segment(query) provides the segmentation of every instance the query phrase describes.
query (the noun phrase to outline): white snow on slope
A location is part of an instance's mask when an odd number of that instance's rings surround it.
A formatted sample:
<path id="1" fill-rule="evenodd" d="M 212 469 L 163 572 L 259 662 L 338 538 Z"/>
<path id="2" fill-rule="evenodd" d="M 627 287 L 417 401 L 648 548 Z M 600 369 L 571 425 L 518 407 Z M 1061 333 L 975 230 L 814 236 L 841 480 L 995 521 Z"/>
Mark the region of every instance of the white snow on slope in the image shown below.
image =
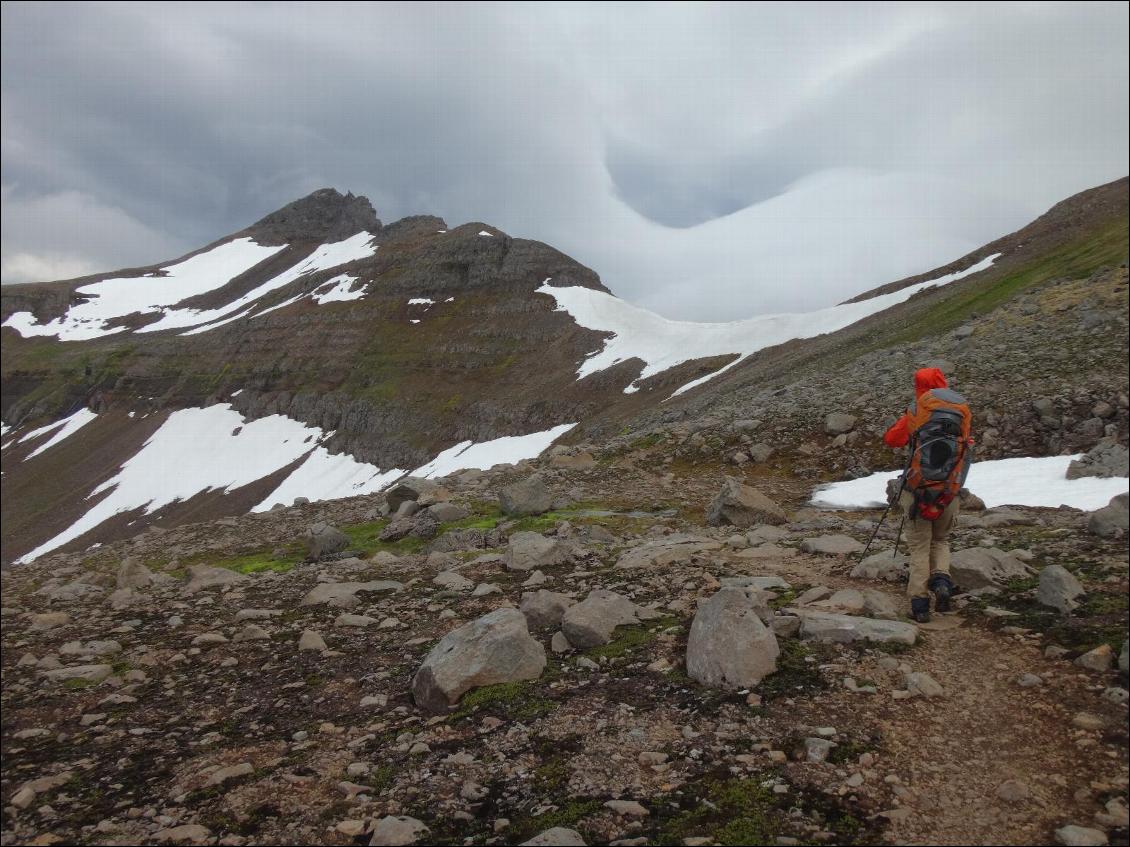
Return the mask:
<path id="1" fill-rule="evenodd" d="M 405 471 L 398 469 L 383 472 L 374 465 L 359 462 L 348 454 L 331 455 L 323 446 L 317 446 L 302 464 L 294 471 L 269 495 L 251 510 L 255 512 L 267 511 L 276 503 L 291 504 L 296 497 L 305 497 L 312 501 L 349 497 L 378 492 L 404 475 Z"/>
<path id="2" fill-rule="evenodd" d="M 149 313 L 217 288 L 283 249 L 281 245 L 268 247 L 255 243 L 248 237 L 227 242 L 207 251 L 163 268 L 167 275 L 162 277 L 149 276 L 112 278 L 80 287 L 76 292 L 89 298 L 87 302 L 70 307 L 66 314 L 41 325 L 30 312 L 16 312 L 2 325 L 12 327 L 24 337 L 53 335 L 64 341 L 86 340 L 124 331 L 124 327 L 106 328 L 106 322 L 137 312 Z"/>
<path id="3" fill-rule="evenodd" d="M 345 454 L 331 455 L 320 443 L 333 434 L 278 414 L 248 422 L 228 403 L 175 411 L 115 475 L 93 491 L 88 499 L 107 493 L 71 526 L 18 560 L 23 564 L 74 540 L 119 513 L 143 508 L 146 515 L 174 502 L 186 500 L 201 492 L 233 490 L 269 475 L 304 457 L 302 463 L 252 511 L 265 511 L 277 502 L 290 503 L 300 495 L 313 501 L 353 496 L 380 491 L 405 474 L 399 468 L 385 471 Z M 514 463 L 535 456 L 574 424 L 567 424 L 539 433 L 501 438 L 479 444 L 464 442 L 445 451 L 413 474 L 419 476 L 441 476 L 459 469 L 488 468 L 501 462 Z M 65 427 L 77 416 L 62 422 Z"/>
<path id="4" fill-rule="evenodd" d="M 342 274 L 333 278 L 320 286 L 309 296 L 320 305 L 332 302 L 343 302 L 361 299 L 366 293 L 366 286 L 356 290 L 351 290 L 352 285 L 356 282 L 358 278 Z"/>
<path id="5" fill-rule="evenodd" d="M 411 298 L 408 302 L 409 305 L 434 305 L 435 300 L 428 298 Z"/>
<path id="6" fill-rule="evenodd" d="M 615 333 L 601 348 L 582 362 L 577 372 L 578 380 L 633 357 L 641 358 L 645 364 L 637 382 L 690 360 L 727 354 L 738 354 L 739 358 L 717 371 L 680 387 L 673 394 L 679 394 L 716 376 L 759 350 L 799 338 L 809 338 L 836 331 L 908 299 L 921 290 L 955 281 L 988 268 L 1000 254 L 993 254 L 966 269 L 859 302 L 842 304 L 808 313 L 765 315 L 728 323 L 701 323 L 670 320 L 606 293 L 583 287 L 550 287 L 548 278 L 537 291 L 551 296 L 557 301 L 557 311 L 567 311 L 579 325 L 592 330 Z M 638 390 L 634 382 L 625 389 L 625 394 Z"/>
<path id="7" fill-rule="evenodd" d="M 251 305 L 270 292 L 289 284 L 302 276 L 332 268 L 373 255 L 377 248 L 370 243 L 374 236 L 366 232 L 361 232 L 342 241 L 320 245 L 313 253 L 303 260 L 235 300 L 215 309 L 201 310 L 188 308 L 176 309 L 165 309 L 161 319 L 138 330 L 146 333 L 213 323 Z"/>
<path id="8" fill-rule="evenodd" d="M 44 452 L 75 433 L 84 426 L 97 418 L 97 414 L 85 407 L 68 417 L 45 427 L 40 428 L 19 440 L 24 441 L 36 434 L 44 432 L 57 427 L 61 427 L 53 437 L 30 453 L 24 460 L 24 462 Z"/>
<path id="9" fill-rule="evenodd" d="M 973 463 L 966 486 L 990 507 L 1009 505 L 1056 508 L 1062 505 L 1088 511 L 1106 506 L 1111 498 L 1130 489 L 1130 479 L 1125 477 L 1107 478 L 1086 477 L 1070 480 L 1065 476 L 1068 465 L 1080 455 L 1037 458 L 1015 458 Z M 886 485 L 889 480 L 897 478 L 902 471 L 889 471 L 849 481 L 835 483 L 817 490 L 812 497 L 813 505 L 838 509 L 881 508 L 886 505 Z"/>
<path id="10" fill-rule="evenodd" d="M 576 423 L 560 425 L 545 431 L 519 436 L 506 436 L 480 443 L 464 441 L 442 452 L 430 462 L 412 472 L 412 476 L 425 478 L 442 477 L 459 470 L 470 469 L 488 469 L 498 463 L 516 463 L 524 459 L 536 457 L 556 439 L 574 427 Z"/>

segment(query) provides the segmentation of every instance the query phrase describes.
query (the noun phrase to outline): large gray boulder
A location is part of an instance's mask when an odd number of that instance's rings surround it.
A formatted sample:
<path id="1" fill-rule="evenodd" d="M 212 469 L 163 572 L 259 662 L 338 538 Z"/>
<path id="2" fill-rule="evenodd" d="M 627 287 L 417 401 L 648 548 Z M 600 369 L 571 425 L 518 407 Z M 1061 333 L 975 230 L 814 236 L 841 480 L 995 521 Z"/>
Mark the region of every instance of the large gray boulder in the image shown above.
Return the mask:
<path id="1" fill-rule="evenodd" d="M 324 604 L 338 608 L 354 608 L 360 601 L 356 594 L 364 592 L 379 592 L 388 591 L 397 592 L 403 589 L 403 583 L 390 580 L 380 580 L 367 582 L 354 582 L 320 583 L 308 592 L 300 602 L 300 606 L 320 605 Z"/>
<path id="2" fill-rule="evenodd" d="M 1022 561 L 1010 553 L 991 547 L 976 547 L 959 550 L 951 555 L 950 574 L 956 584 L 966 591 L 989 588 L 996 589 L 1004 587 L 1011 579 L 1027 577 L 1032 570 Z"/>
<path id="3" fill-rule="evenodd" d="M 1077 598 L 1084 594 L 1085 590 L 1077 578 L 1070 571 L 1059 565 L 1050 565 L 1042 570 L 1039 577 L 1039 585 L 1037 593 L 1037 600 L 1042 604 L 1056 609 L 1065 614 L 1069 613 L 1080 605 Z"/>
<path id="4" fill-rule="evenodd" d="M 562 630 L 571 645 L 578 649 L 589 649 L 609 642 L 616 627 L 635 624 L 658 617 L 658 613 L 638 606 L 625 596 L 603 589 L 596 589 L 583 601 L 569 607 L 562 617 Z"/>
<path id="5" fill-rule="evenodd" d="M 224 568 L 217 568 L 205 565 L 194 565 L 188 567 L 189 581 L 181 592 L 186 595 L 192 595 L 204 590 L 217 587 L 222 587 L 246 581 L 248 577 L 235 571 Z"/>
<path id="6" fill-rule="evenodd" d="M 374 826 L 371 838 L 369 842 L 370 847 L 405 847 L 416 844 L 420 838 L 430 832 L 429 827 L 421 821 L 413 817 L 388 815 L 378 820 Z"/>
<path id="7" fill-rule="evenodd" d="M 762 621 L 760 610 L 762 603 L 761 593 L 757 588 L 724 587 L 700 605 L 693 620 L 688 640 L 686 659 L 687 674 L 703 685 L 732 689 L 748 688 L 756 685 L 766 676 L 776 671 L 776 660 L 780 651 L 775 635 Z"/>
<path id="8" fill-rule="evenodd" d="M 548 537 L 535 532 L 523 531 L 513 533 L 510 537 L 505 555 L 506 565 L 509 570 L 525 571 L 567 563 L 572 558 L 573 548 L 568 543 L 556 538 Z"/>
<path id="9" fill-rule="evenodd" d="M 836 412 L 827 415 L 825 419 L 825 432 L 829 435 L 837 435 L 847 433 L 854 429 L 857 419 L 854 415 Z"/>
<path id="10" fill-rule="evenodd" d="M 139 561 L 131 557 L 127 557 L 120 564 L 116 579 L 117 589 L 138 588 L 145 588 L 156 582 L 156 575 L 147 567 Z"/>
<path id="11" fill-rule="evenodd" d="M 1108 505 L 1097 510 L 1090 515 L 1087 526 L 1089 532 L 1102 537 L 1110 538 L 1124 535 L 1130 528 L 1130 494 L 1124 492 L 1115 496 L 1109 501 Z"/>
<path id="12" fill-rule="evenodd" d="M 430 480 L 412 477 L 406 477 L 400 480 L 385 493 L 385 499 L 391 513 L 396 513 L 405 501 L 414 501 L 421 507 L 444 499 L 444 492 L 438 484 Z"/>
<path id="13" fill-rule="evenodd" d="M 761 524 L 781 525 L 787 522 L 787 516 L 780 506 L 756 489 L 732 477 L 726 477 L 718 494 L 708 508 L 706 519 L 708 524 L 715 526 L 726 524 L 746 528 Z"/>
<path id="14" fill-rule="evenodd" d="M 898 621 L 882 620 L 799 608 L 793 611 L 801 618 L 800 637 L 828 643 L 849 643 L 857 641 L 865 641 L 879 643 L 898 643 L 914 645 L 918 630 L 914 625 Z"/>
<path id="15" fill-rule="evenodd" d="M 524 592 L 520 604 L 519 609 L 526 617 L 529 628 L 537 630 L 545 630 L 558 628 L 567 609 L 577 602 L 573 599 L 563 594 L 543 589 L 533 592 Z"/>
<path id="16" fill-rule="evenodd" d="M 522 843 L 522 847 L 585 847 L 586 843 L 580 833 L 573 829 L 562 827 L 553 827 L 536 835 L 532 838 Z"/>
<path id="17" fill-rule="evenodd" d="M 303 538 L 309 559 L 317 560 L 323 556 L 342 551 L 349 545 L 349 538 L 338 529 L 324 522 L 314 524 L 308 528 Z"/>
<path id="18" fill-rule="evenodd" d="M 845 556 L 860 552 L 864 549 L 863 544 L 851 537 L 843 534 L 833 534 L 804 539 L 800 547 L 804 552 L 823 555 L 832 555 Z"/>
<path id="19" fill-rule="evenodd" d="M 722 548 L 722 544 L 716 540 L 685 533 L 675 533 L 668 536 L 647 540 L 637 546 L 629 548 L 622 553 L 615 567 L 622 570 L 660 568 L 668 568 L 674 564 L 689 563 L 696 557 Z"/>
<path id="20" fill-rule="evenodd" d="M 501 511 L 510 516 L 538 515 L 549 511 L 552 506 L 552 496 L 546 487 L 541 477 L 535 474 L 525 479 L 504 487 L 498 494 Z"/>
<path id="21" fill-rule="evenodd" d="M 417 705 L 425 711 L 438 714 L 447 711 L 469 689 L 488 685 L 537 679 L 547 663 L 543 646 L 529 634 L 525 616 L 515 608 L 500 608 L 450 632 L 430 651 L 412 681 L 412 694 Z"/>
<path id="22" fill-rule="evenodd" d="M 1130 450 L 1111 439 L 1104 439 L 1079 459 L 1071 462 L 1065 475 L 1069 479 L 1088 477 L 1126 477 L 1130 472 Z"/>
<path id="23" fill-rule="evenodd" d="M 869 556 L 858 563 L 851 572 L 851 577 L 862 579 L 877 579 L 886 581 L 897 582 L 903 580 L 907 577 L 909 566 L 909 558 L 904 554 L 897 554 L 892 551 L 884 551 Z"/>

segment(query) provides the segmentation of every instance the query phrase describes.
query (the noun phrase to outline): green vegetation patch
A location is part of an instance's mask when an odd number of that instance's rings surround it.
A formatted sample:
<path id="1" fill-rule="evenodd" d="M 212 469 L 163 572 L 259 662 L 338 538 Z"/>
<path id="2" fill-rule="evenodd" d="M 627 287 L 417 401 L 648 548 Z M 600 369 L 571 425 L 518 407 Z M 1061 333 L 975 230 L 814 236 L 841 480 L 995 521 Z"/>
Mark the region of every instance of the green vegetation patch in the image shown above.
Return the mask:
<path id="1" fill-rule="evenodd" d="M 694 784 L 692 798 L 679 798 L 678 804 L 689 808 L 674 813 L 662 820 L 653 842 L 662 845 L 681 845 L 689 838 L 710 838 L 714 843 L 722 845 L 767 845 L 776 843 L 781 812 L 776 806 L 776 799 L 772 791 L 753 779 L 724 779 L 709 777 Z"/>
<path id="2" fill-rule="evenodd" d="M 558 708 L 558 703 L 537 693 L 532 682 L 513 682 L 481 687 L 465 694 L 458 710 L 452 716 L 452 721 L 459 721 L 475 715 L 486 713 L 505 719 L 523 722 L 528 722 L 550 714 Z"/>
<path id="3" fill-rule="evenodd" d="M 668 616 L 644 625 L 618 627 L 614 631 L 614 637 L 609 643 L 587 650 L 586 655 L 592 659 L 607 658 L 612 659 L 631 654 L 653 642 L 664 630 L 681 624 L 681 620 L 673 616 Z"/>
<path id="4" fill-rule="evenodd" d="M 801 693 L 816 691 L 827 688 L 828 684 L 819 669 L 820 655 L 817 651 L 825 646 L 799 641 L 795 639 L 780 639 L 779 644 L 781 651 L 777 661 L 777 671 L 764 679 L 757 688 L 758 692 L 766 701 L 781 697 L 791 697 Z"/>

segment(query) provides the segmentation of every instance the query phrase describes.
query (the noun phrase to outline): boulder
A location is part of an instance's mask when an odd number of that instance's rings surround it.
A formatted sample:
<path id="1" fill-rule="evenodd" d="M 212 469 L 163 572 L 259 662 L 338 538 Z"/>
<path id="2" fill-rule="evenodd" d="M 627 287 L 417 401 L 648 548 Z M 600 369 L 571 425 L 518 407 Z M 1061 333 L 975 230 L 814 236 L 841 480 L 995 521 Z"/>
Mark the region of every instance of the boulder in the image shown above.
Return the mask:
<path id="1" fill-rule="evenodd" d="M 801 618 L 800 638 L 832 643 L 849 643 L 857 641 L 866 641 L 876 643 L 898 643 L 914 645 L 918 631 L 914 625 L 898 621 L 881 620 L 800 608 L 793 610 Z"/>
<path id="2" fill-rule="evenodd" d="M 884 551 L 869 556 L 858 563 L 851 572 L 851 577 L 863 579 L 878 579 L 886 581 L 898 582 L 906 579 L 909 567 L 908 555 Z"/>
<path id="3" fill-rule="evenodd" d="M 535 474 L 505 487 L 499 492 L 498 499 L 503 513 L 510 516 L 538 515 L 551 510 L 553 499 L 541 477 Z"/>
<path id="4" fill-rule="evenodd" d="M 860 552 L 864 549 L 862 544 L 850 536 L 839 534 L 833 534 L 811 538 L 807 538 L 802 541 L 801 548 L 804 552 L 823 555 L 830 555 L 845 556 Z"/>
<path id="5" fill-rule="evenodd" d="M 706 519 L 708 524 L 715 526 L 727 524 L 743 528 L 747 528 L 760 524 L 780 525 L 787 522 L 787 515 L 777 504 L 753 487 L 746 485 L 736 478 L 726 476 L 720 490 L 708 509 Z"/>
<path id="6" fill-rule="evenodd" d="M 419 841 L 420 837 L 430 832 L 426 824 L 416 818 L 405 816 L 389 816 L 381 817 L 375 824 L 369 844 L 375 847 L 402 847 L 415 844 Z"/>
<path id="7" fill-rule="evenodd" d="M 109 677 L 113 672 L 112 666 L 108 664 L 94 664 L 59 668 L 42 672 L 43 677 L 49 680 L 57 682 L 66 682 L 72 680 L 77 680 L 91 684 L 101 682 Z"/>
<path id="8" fill-rule="evenodd" d="M 1081 655 L 1074 660 L 1075 665 L 1091 670 L 1102 672 L 1110 671 L 1114 663 L 1114 652 L 1108 644 L 1103 644 Z"/>
<path id="9" fill-rule="evenodd" d="M 1010 579 L 1027 577 L 1031 572 L 1027 565 L 1010 553 L 991 547 L 975 547 L 956 551 L 951 555 L 950 573 L 953 581 L 966 591 L 987 588 L 998 589 L 1005 586 Z"/>
<path id="10" fill-rule="evenodd" d="M 438 484 L 430 480 L 412 477 L 406 477 L 400 480 L 385 493 L 385 499 L 391 513 L 395 513 L 406 500 L 416 502 L 420 505 L 429 505 L 425 503 L 419 503 L 420 499 L 436 502 L 440 499 L 434 496 L 440 488 Z"/>
<path id="11" fill-rule="evenodd" d="M 585 847 L 586 843 L 580 833 L 573 829 L 562 827 L 553 827 L 542 832 L 530 839 L 521 843 L 523 847 Z"/>
<path id="12" fill-rule="evenodd" d="M 314 630 L 306 629 L 303 632 L 298 642 L 297 650 L 302 651 L 308 651 L 323 652 L 328 649 L 323 637 L 320 633 Z"/>
<path id="13" fill-rule="evenodd" d="M 340 608 L 352 608 L 360 602 L 356 595 L 361 592 L 371 592 L 388 591 L 397 592 L 403 589 L 402 583 L 390 580 L 377 580 L 379 581 L 359 582 L 319 583 L 300 600 L 300 606 L 320 605 L 325 604 Z"/>
<path id="14" fill-rule="evenodd" d="M 826 433 L 833 436 L 850 432 L 854 429 L 857 419 L 854 415 L 836 412 L 827 415 L 824 424 L 824 428 Z"/>
<path id="15" fill-rule="evenodd" d="M 577 602 L 573 599 L 559 593 L 542 589 L 535 592 L 523 592 L 519 610 L 525 615 L 530 628 L 540 630 L 555 629 L 559 627 L 566 610 Z"/>
<path id="16" fill-rule="evenodd" d="M 460 591 L 471 590 L 474 586 L 473 582 L 461 574 L 454 570 L 448 570 L 440 573 L 432 580 L 433 584 L 446 588 Z"/>
<path id="17" fill-rule="evenodd" d="M 517 609 L 501 608 L 450 632 L 431 650 L 413 679 L 412 690 L 414 700 L 421 709 L 436 714 L 447 711 L 467 690 L 486 685 L 536 679 L 545 667 L 546 657 L 543 646 L 529 634 L 525 616 Z"/>
<path id="18" fill-rule="evenodd" d="M 567 543 L 558 539 L 545 536 L 535 532 L 522 531 L 514 533 L 510 536 L 506 553 L 506 565 L 509 570 L 526 571 L 567 563 L 572 557 L 574 549 Z"/>
<path id="19" fill-rule="evenodd" d="M 348 546 L 350 542 L 348 537 L 338 529 L 323 522 L 313 524 L 309 527 L 303 537 L 309 559 L 316 560 L 326 555 L 342 551 Z"/>
<path id="20" fill-rule="evenodd" d="M 1110 500 L 1108 505 L 1097 510 L 1089 516 L 1087 525 L 1088 531 L 1101 537 L 1111 538 L 1124 535 L 1130 527 L 1130 494 L 1124 492 L 1117 495 Z"/>
<path id="21" fill-rule="evenodd" d="M 118 589 L 132 589 L 148 587 L 155 581 L 155 576 L 152 571 L 139 561 L 128 556 L 120 564 L 116 579 L 116 585 Z"/>
<path id="22" fill-rule="evenodd" d="M 583 601 L 570 606 L 565 612 L 562 619 L 562 630 L 571 645 L 578 649 L 589 649 L 609 642 L 616 626 L 639 624 L 643 620 L 659 617 L 657 613 L 640 607 L 624 596 L 604 589 L 596 589 Z"/>
<path id="23" fill-rule="evenodd" d="M 676 533 L 671 535 L 645 541 L 640 545 L 625 550 L 619 558 L 615 567 L 622 570 L 635 569 L 668 568 L 674 564 L 689 563 L 702 554 L 722 549 L 722 544 L 716 540 L 684 533 Z"/>
<path id="24" fill-rule="evenodd" d="M 1085 477 L 1126 477 L 1130 472 L 1130 450 L 1109 438 L 1105 438 L 1079 459 L 1071 462 L 1066 473 L 1067 480 Z"/>
<path id="25" fill-rule="evenodd" d="M 1062 613 L 1068 614 L 1080 605 L 1077 598 L 1084 594 L 1085 590 L 1077 578 L 1070 571 L 1059 565 L 1051 565 L 1044 568 L 1040 573 L 1037 600 L 1042 604 L 1058 610 Z"/>
<path id="26" fill-rule="evenodd" d="M 1108 836 L 1101 830 L 1073 825 L 1068 825 L 1055 830 L 1055 843 L 1067 847 L 1105 847 L 1109 842 Z"/>
<path id="27" fill-rule="evenodd" d="M 780 651 L 775 635 L 763 622 L 758 608 L 762 605 L 759 590 L 734 587 L 724 587 L 697 608 L 687 643 L 686 665 L 688 676 L 704 685 L 732 689 L 748 688 L 756 685 L 766 676 L 776 671 L 776 660 Z"/>
<path id="28" fill-rule="evenodd" d="M 428 514 L 438 522 L 443 523 L 462 520 L 469 516 L 470 512 L 466 507 L 448 502 L 441 502 L 428 507 Z"/>
<path id="29" fill-rule="evenodd" d="M 203 565 L 193 565 L 188 568 L 189 580 L 182 592 L 185 595 L 191 595 L 210 588 L 227 586 L 233 584 L 246 581 L 248 577 L 235 571 L 224 568 L 219 568 Z"/>

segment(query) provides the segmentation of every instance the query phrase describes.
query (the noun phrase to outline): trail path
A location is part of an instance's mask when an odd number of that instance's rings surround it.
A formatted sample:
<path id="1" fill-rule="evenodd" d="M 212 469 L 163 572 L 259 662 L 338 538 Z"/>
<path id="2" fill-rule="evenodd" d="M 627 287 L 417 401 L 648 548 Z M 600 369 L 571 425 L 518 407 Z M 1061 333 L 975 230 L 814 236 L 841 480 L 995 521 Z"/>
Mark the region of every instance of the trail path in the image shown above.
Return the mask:
<path id="1" fill-rule="evenodd" d="M 978 845 L 1053 843 L 1055 829 L 1070 824 L 1095 828 L 1095 814 L 1106 814 L 1102 802 L 1125 791 L 1127 776 L 1125 709 L 1102 697 L 1109 678 L 1077 667 L 1064 659 L 1049 659 L 1042 654 L 1040 634 L 993 632 L 976 619 L 952 612 L 922 626 L 918 644 L 898 658 L 915 671 L 926 672 L 945 689 L 942 698 L 894 700 L 892 691 L 902 687 L 899 672 L 874 695 L 855 695 L 841 688 L 817 704 L 825 715 L 835 715 L 837 722 L 880 733 L 875 770 L 898 797 L 885 838 L 891 844 L 959 844 Z M 907 599 L 890 585 L 842 576 L 845 569 L 838 560 L 808 556 L 795 559 L 787 570 L 793 577 L 828 586 L 879 589 L 903 606 Z M 1072 721 L 1081 712 L 1099 716 L 1105 725 L 1099 730 L 1078 728 Z M 1041 675 L 1045 684 L 1024 688 L 1016 682 L 1024 673 Z"/>

